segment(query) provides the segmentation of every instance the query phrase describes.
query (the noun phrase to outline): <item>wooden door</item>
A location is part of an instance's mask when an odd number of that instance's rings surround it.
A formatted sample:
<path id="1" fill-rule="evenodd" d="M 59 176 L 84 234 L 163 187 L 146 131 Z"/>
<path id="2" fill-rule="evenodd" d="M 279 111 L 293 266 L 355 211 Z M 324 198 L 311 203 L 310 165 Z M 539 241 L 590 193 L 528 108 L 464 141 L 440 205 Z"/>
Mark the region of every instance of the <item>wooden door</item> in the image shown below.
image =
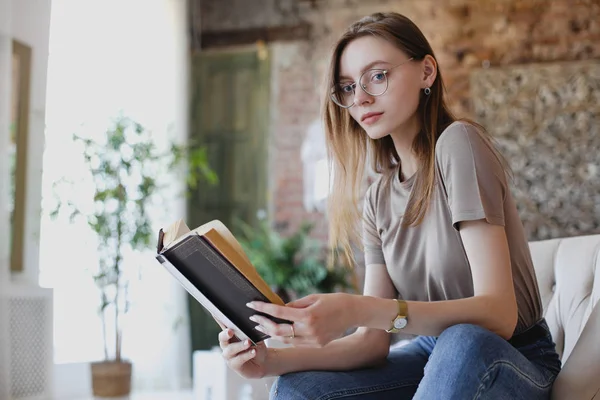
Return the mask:
<path id="1" fill-rule="evenodd" d="M 191 225 L 198 226 L 213 219 L 219 219 L 236 234 L 236 229 L 233 223 L 236 218 L 252 225 L 256 223 L 258 214 L 267 211 L 267 148 L 269 112 L 269 58 L 264 51 L 245 51 L 233 53 L 202 53 L 192 57 L 192 89 L 190 117 L 190 139 L 207 147 L 209 163 L 220 181 L 214 186 L 203 185 L 192 191 L 188 206 L 188 220 Z M 207 312 L 202 309 L 193 298 L 189 297 L 193 349 L 207 349 L 218 344 L 217 335 L 220 329 Z"/>

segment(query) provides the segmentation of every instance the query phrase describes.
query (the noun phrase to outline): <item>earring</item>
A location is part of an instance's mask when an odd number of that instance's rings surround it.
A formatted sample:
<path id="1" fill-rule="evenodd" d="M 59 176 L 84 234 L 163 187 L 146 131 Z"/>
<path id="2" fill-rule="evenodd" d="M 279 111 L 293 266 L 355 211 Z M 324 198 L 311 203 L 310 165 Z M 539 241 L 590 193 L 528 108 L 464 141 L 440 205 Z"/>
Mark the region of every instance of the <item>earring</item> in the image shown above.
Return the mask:
<path id="1" fill-rule="evenodd" d="M 424 90 L 424 94 L 428 96 L 429 94 L 430 96 L 431 91 L 432 90 L 428 87 L 427 86 Z"/>

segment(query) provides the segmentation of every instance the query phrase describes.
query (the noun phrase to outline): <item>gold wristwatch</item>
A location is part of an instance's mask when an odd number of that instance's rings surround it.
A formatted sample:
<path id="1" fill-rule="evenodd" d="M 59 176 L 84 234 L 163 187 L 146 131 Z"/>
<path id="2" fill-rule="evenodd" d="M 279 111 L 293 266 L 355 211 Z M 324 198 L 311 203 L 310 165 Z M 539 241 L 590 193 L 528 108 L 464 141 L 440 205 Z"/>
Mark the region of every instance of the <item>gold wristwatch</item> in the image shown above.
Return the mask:
<path id="1" fill-rule="evenodd" d="M 398 313 L 396 317 L 391 321 L 391 327 L 385 331 L 391 333 L 396 333 L 405 328 L 408 322 L 407 317 L 408 319 L 408 308 L 407 304 L 404 300 L 396 299 L 395 300 L 398 304 Z"/>

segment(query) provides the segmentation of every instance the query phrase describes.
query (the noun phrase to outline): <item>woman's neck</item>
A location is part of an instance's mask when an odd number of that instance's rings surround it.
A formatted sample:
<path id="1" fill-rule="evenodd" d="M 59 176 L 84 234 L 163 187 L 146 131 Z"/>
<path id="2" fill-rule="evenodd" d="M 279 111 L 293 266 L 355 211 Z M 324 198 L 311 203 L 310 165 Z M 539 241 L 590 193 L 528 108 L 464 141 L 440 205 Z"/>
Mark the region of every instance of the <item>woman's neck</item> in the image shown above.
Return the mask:
<path id="1" fill-rule="evenodd" d="M 417 156 L 413 151 L 413 144 L 414 140 L 421 128 L 416 118 L 406 124 L 400 129 L 389 135 L 391 136 L 398 155 L 399 155 L 401 165 L 400 178 L 403 181 L 411 177 L 415 173 L 418 171 L 419 163 Z"/>

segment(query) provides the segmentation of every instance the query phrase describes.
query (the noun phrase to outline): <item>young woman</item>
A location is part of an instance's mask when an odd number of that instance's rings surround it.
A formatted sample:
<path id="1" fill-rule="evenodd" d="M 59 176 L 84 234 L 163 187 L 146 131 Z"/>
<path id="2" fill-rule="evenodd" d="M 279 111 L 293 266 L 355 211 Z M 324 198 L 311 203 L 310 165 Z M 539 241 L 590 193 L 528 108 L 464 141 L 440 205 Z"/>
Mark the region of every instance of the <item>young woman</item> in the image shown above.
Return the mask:
<path id="1" fill-rule="evenodd" d="M 257 328 L 294 347 L 277 349 L 231 341 L 232 331 L 224 330 L 218 337 L 229 366 L 245 377 L 279 376 L 270 393 L 273 399 L 484 399 L 548 399 L 561 365 L 545 321 L 528 244 L 509 188 L 508 169 L 483 128 L 473 123 L 455 120 L 444 101 L 442 77 L 433 52 L 422 32 L 406 17 L 393 13 L 377 13 L 354 23 L 334 47 L 324 114 L 328 145 L 334 162 L 336 176 L 329 210 L 332 242 L 343 247 L 351 259 L 350 244 L 356 237 L 361 226 L 366 268 L 364 294 L 314 294 L 282 306 L 260 303 L 248 304 L 258 312 L 290 320 L 293 324 L 276 324 L 256 314 Z M 356 202 L 368 153 L 380 178 L 367 189 L 361 217 Z M 399 331 L 417 335 L 409 344 L 390 351 L 390 333 Z M 352 327 L 358 327 L 354 334 L 341 337 Z"/>

